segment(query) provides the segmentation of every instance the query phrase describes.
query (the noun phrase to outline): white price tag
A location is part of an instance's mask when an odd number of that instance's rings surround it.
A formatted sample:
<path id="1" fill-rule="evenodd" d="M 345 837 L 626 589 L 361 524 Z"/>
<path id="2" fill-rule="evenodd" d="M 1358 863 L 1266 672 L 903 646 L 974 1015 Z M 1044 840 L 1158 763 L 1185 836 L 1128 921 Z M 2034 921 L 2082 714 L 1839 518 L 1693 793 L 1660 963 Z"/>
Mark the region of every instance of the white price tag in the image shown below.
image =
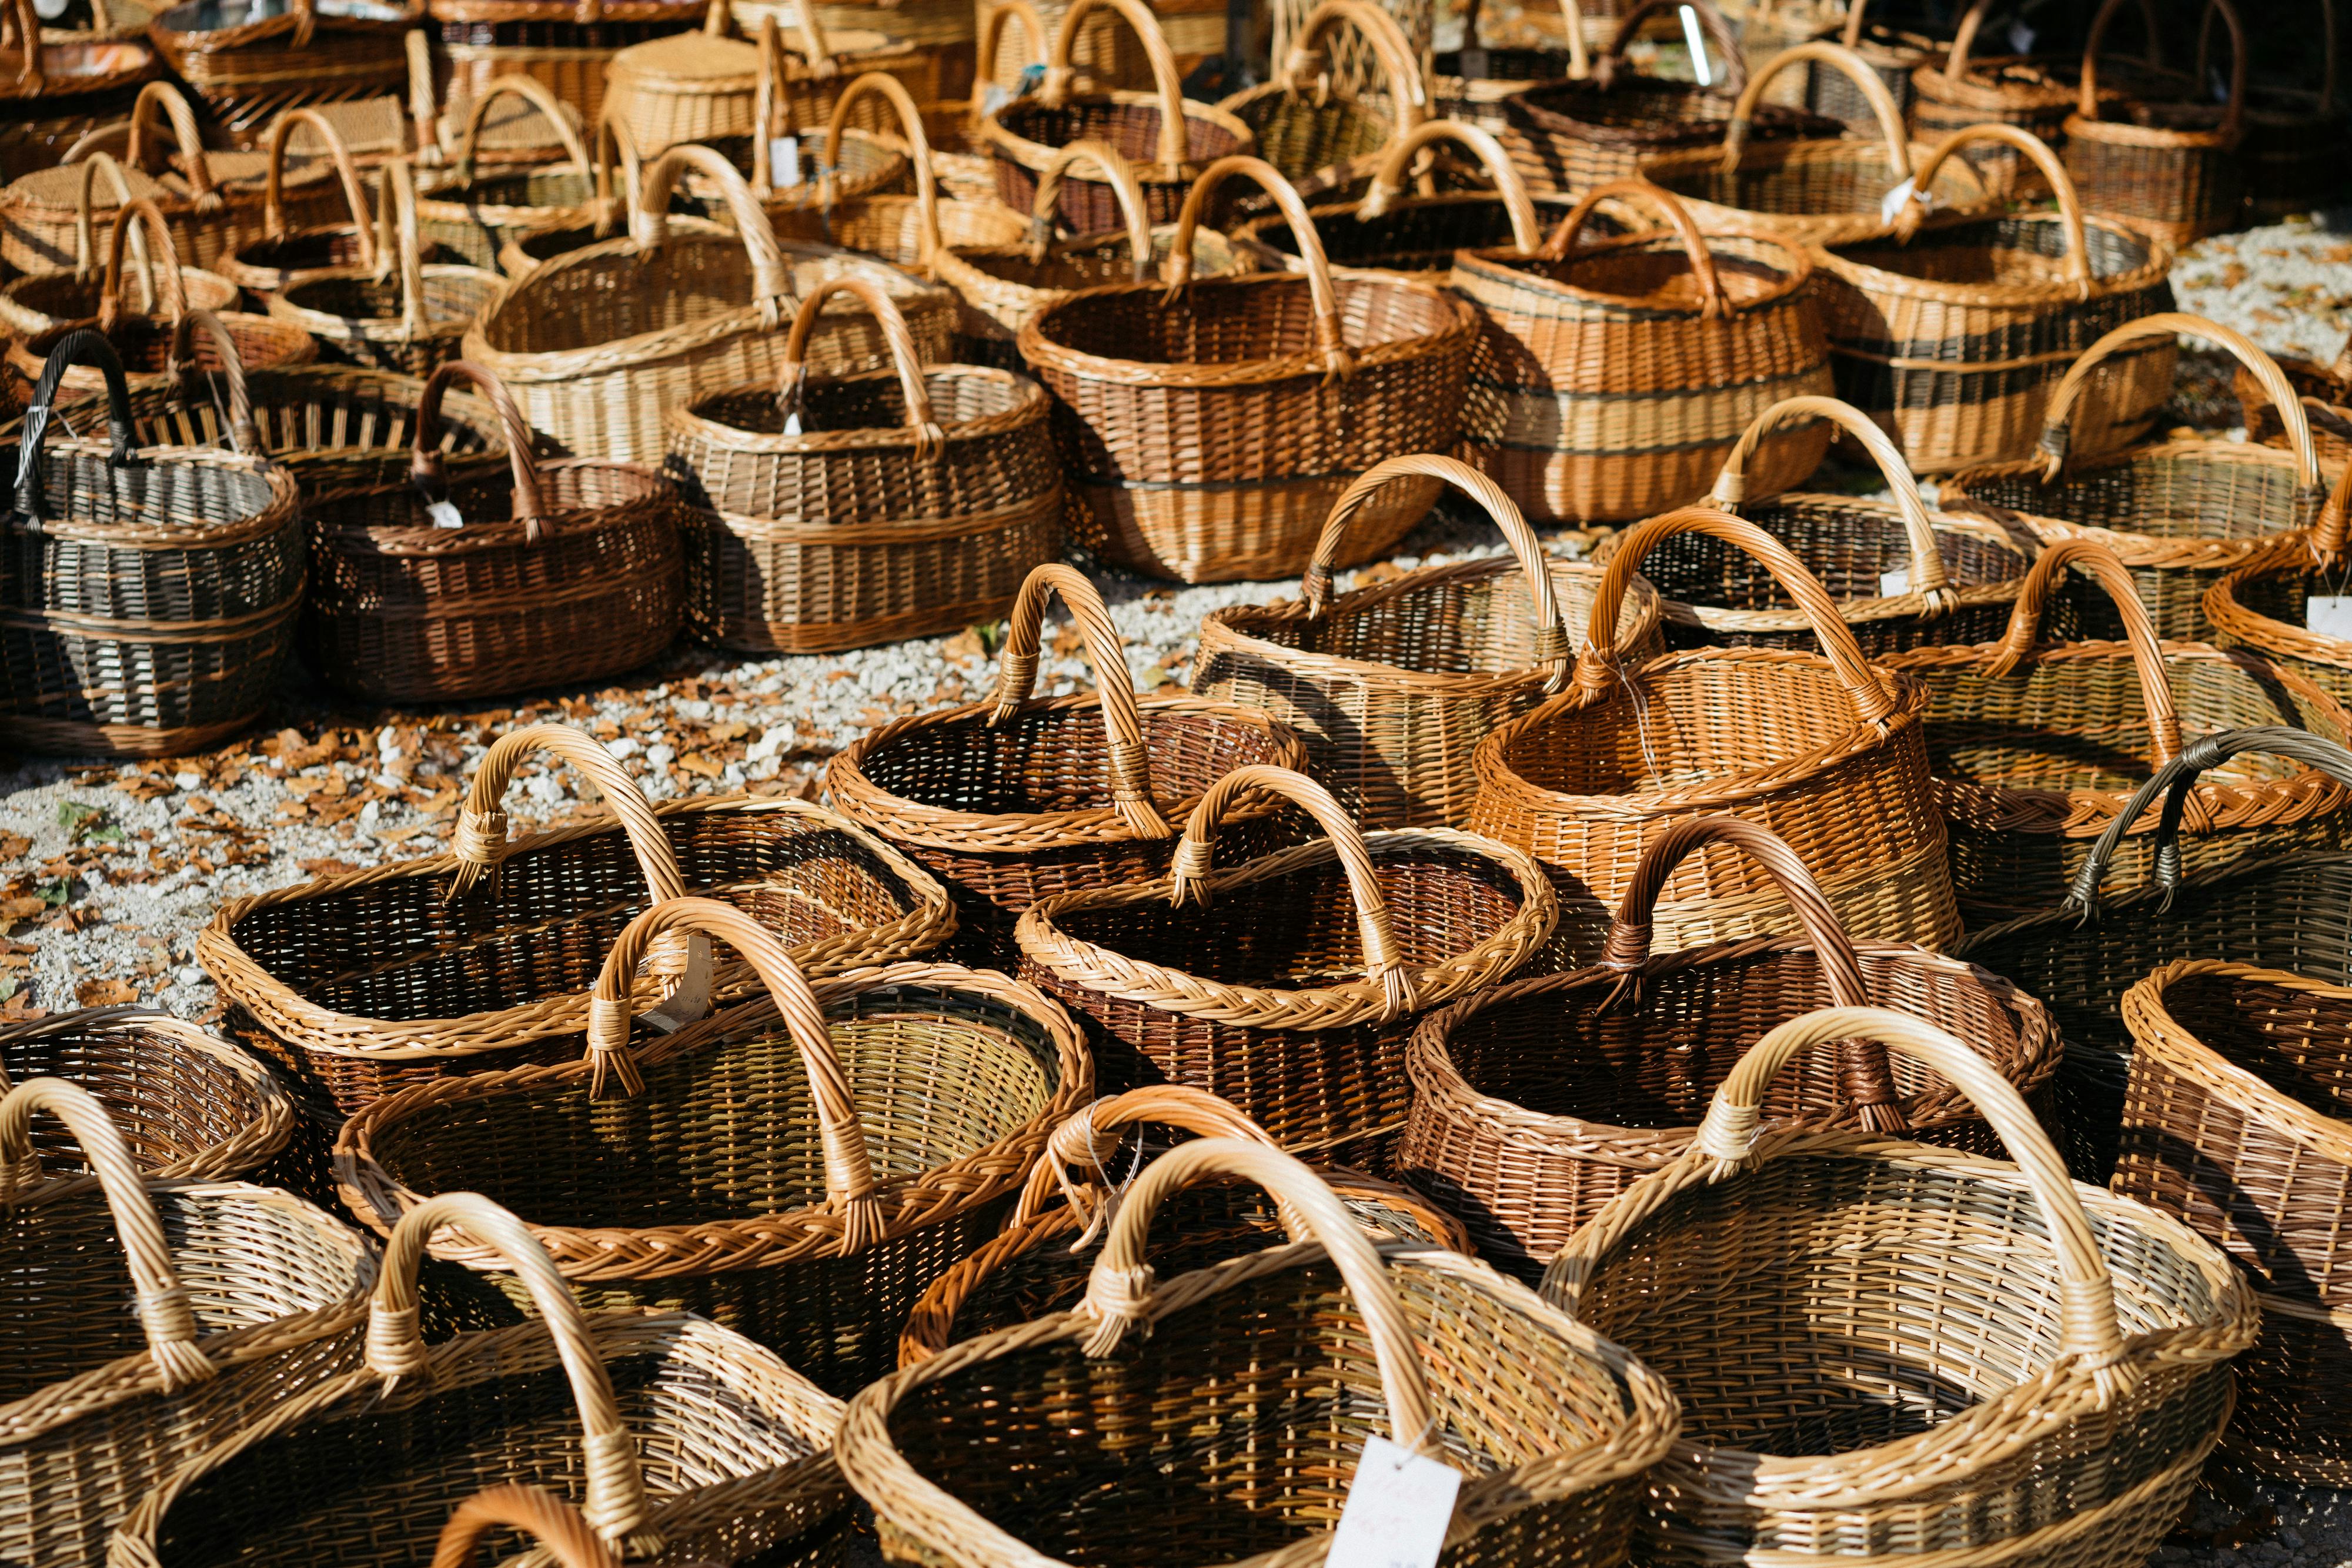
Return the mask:
<path id="1" fill-rule="evenodd" d="M 2013 52 L 2021 55 L 2030 54 L 2038 36 L 2035 29 L 2021 19 L 2011 23 L 2008 31 L 2008 41 Z"/>
<path id="2" fill-rule="evenodd" d="M 771 181 L 773 187 L 779 189 L 796 187 L 803 183 L 799 138 L 794 135 L 772 138 L 770 141 Z"/>
<path id="3" fill-rule="evenodd" d="M 1880 215 L 1882 223 L 1892 223 L 1901 212 L 1906 204 L 1911 200 L 1916 191 L 1916 180 L 1906 178 L 1899 183 L 1888 190 L 1882 198 Z M 1928 204 L 1922 197 L 1922 208 Z"/>
<path id="4" fill-rule="evenodd" d="M 786 415 L 782 434 L 788 436 L 797 436 L 803 434 L 802 422 L 796 411 Z"/>
<path id="5" fill-rule="evenodd" d="M 1910 590 L 1908 570 L 1906 566 L 1880 573 L 1879 592 L 1881 597 L 1895 597 L 1908 593 Z"/>
<path id="6" fill-rule="evenodd" d="M 426 513 L 432 526 L 436 528 L 456 529 L 465 527 L 464 519 L 453 503 L 445 498 L 427 503 Z"/>
<path id="7" fill-rule="evenodd" d="M 983 114 L 994 114 L 1013 100 L 1013 94 L 1001 84 L 992 83 L 985 89 L 982 95 L 982 103 Z"/>
<path id="8" fill-rule="evenodd" d="M 2305 627 L 2315 633 L 2352 641 L 2352 595 L 2313 595 L 2306 600 Z"/>
<path id="9" fill-rule="evenodd" d="M 1367 1440 L 1326 1558 L 1326 1568 L 1434 1568 L 1442 1552 L 1463 1477 L 1443 1462 L 1417 1455 L 1377 1435 Z"/>

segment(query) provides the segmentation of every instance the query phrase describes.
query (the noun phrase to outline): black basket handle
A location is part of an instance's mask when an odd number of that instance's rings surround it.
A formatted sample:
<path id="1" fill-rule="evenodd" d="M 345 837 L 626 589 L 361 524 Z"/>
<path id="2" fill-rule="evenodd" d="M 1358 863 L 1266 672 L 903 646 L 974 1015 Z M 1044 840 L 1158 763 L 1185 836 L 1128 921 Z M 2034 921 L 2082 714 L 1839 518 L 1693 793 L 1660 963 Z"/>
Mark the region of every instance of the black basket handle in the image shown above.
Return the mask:
<path id="1" fill-rule="evenodd" d="M 111 450 L 108 461 L 112 467 L 136 466 L 130 394 L 124 368 L 111 342 L 95 328 L 81 328 L 67 333 L 48 353 L 27 410 L 19 444 L 15 487 L 16 511 L 37 520 L 41 516 L 39 459 L 58 385 L 68 369 L 82 365 L 97 367 L 105 380 Z"/>

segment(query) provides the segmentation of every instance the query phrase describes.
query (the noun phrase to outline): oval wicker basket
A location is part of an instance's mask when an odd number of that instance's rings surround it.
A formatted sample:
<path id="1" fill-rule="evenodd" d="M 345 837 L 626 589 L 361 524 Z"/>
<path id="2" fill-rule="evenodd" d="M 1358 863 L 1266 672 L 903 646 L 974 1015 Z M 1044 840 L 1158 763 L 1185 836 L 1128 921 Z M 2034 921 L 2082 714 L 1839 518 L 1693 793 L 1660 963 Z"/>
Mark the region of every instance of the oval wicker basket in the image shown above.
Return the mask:
<path id="1" fill-rule="evenodd" d="M 131 200 L 130 183 L 116 161 L 104 152 L 93 152 L 79 165 L 81 179 L 74 255 L 68 270 L 41 272 L 0 283 L 0 336 L 25 337 L 96 318 L 105 303 L 104 258 L 96 242 L 90 201 L 96 177 L 101 171 L 110 177 L 119 206 Z M 219 311 L 232 308 L 239 298 L 237 286 L 218 274 L 183 265 L 179 269 L 181 297 L 188 309 Z M 134 308 L 144 315 L 163 315 L 167 308 L 142 226 L 133 226 L 129 237 L 137 268 L 133 277 L 139 287 Z"/>
<path id="2" fill-rule="evenodd" d="M 184 0 L 155 16 L 148 35 L 177 78 L 188 84 L 226 134 L 241 145 L 250 145 L 283 110 L 402 94 L 408 82 L 404 35 L 424 18 L 423 0 Z"/>
<path id="3" fill-rule="evenodd" d="M 1918 32 L 1867 18 L 1868 0 L 1847 0 L 1843 25 L 1816 35 L 1824 41 L 1834 41 L 1874 70 L 1906 123 L 1914 125 L 1914 76 L 1919 68 L 1943 56 L 1948 45 Z M 1804 98 L 1811 111 L 1842 122 L 1853 133 L 1867 138 L 1878 124 L 1874 105 L 1857 82 L 1840 70 L 1814 68 L 1810 72 Z"/>
<path id="4" fill-rule="evenodd" d="M 493 79 L 470 106 L 454 158 L 446 169 L 417 172 L 417 220 L 422 241 L 454 254 L 451 258 L 480 268 L 495 266 L 501 246 L 522 233 L 554 225 L 583 221 L 592 204 L 610 198 L 610 185 L 553 94 L 533 78 L 518 74 Z M 481 139 L 492 108 L 505 98 L 519 99 L 551 128 L 562 152 L 561 161 L 520 165 L 484 161 Z M 615 120 L 595 121 L 601 138 Z"/>
<path id="5" fill-rule="evenodd" d="M 1483 0 L 1467 0 L 1461 13 L 1461 48 L 1428 57 L 1427 92 L 1433 115 L 1471 125 L 1502 138 L 1509 133 L 1503 105 L 1517 94 L 1562 80 L 1585 78 L 1591 74 L 1591 27 L 1586 24 L 1579 0 L 1559 0 L 1565 49 L 1552 48 L 1547 41 L 1535 47 L 1489 47 L 1482 40 Z M 1615 36 L 1615 18 L 1603 15 L 1594 17 L 1594 25 L 1607 29 L 1604 38 Z M 1522 14 L 1522 37 L 1528 19 Z"/>
<path id="6" fill-rule="evenodd" d="M 362 188 L 359 171 L 341 133 L 329 118 L 314 110 L 294 109 L 274 120 L 264 151 L 268 160 L 261 238 L 242 245 L 219 263 L 221 275 L 239 287 L 265 299 L 292 285 L 321 276 L 340 276 L 354 268 L 369 274 L 378 269 L 377 219 Z M 340 222 L 289 231 L 285 219 L 283 182 L 286 153 L 295 131 L 307 129 L 328 148 L 348 210 Z"/>
<path id="7" fill-rule="evenodd" d="M 1930 1023 L 1877 1009 L 1826 1009 L 1780 1026 L 1753 1046 L 1717 1092 L 1693 1145 L 1674 1165 L 1631 1186 L 1564 1248 L 1545 1276 L 1544 1297 L 1600 1333 L 1620 1334 L 1681 1394 L 1683 1432 L 1649 1480 L 1649 1511 L 1636 1547 L 1648 1563 L 1696 1565 L 1783 1556 L 1886 1563 L 1916 1553 L 1993 1568 L 2126 1568 L 2146 1562 L 2185 1506 L 2231 1410 L 2230 1361 L 2253 1340 L 2255 1305 L 2224 1255 L 2167 1215 L 2068 1181 L 2058 1157 L 2020 1093 L 1965 1044 Z M 1874 1037 L 1945 1077 L 1983 1113 L 2017 1164 L 1849 1133 L 1762 1130 L 1760 1106 L 1779 1070 L 1822 1041 Z M 2000 1333 L 1986 1333 L 1986 1302 L 2000 1302 Z"/>
<path id="8" fill-rule="evenodd" d="M 1273 80 L 1227 97 L 1217 106 L 1250 130 L 1256 155 L 1279 171 L 1304 196 L 1351 192 L 1373 172 L 1388 149 L 1422 121 L 1426 113 L 1426 96 L 1415 52 L 1393 17 L 1370 0 L 1320 0 L 1288 41 L 1288 53 Z M 1344 27 L 1352 27 L 1380 65 L 1386 89 L 1384 99 L 1360 98 L 1332 88 L 1328 43 Z"/>
<path id="9" fill-rule="evenodd" d="M 43 27 L 33 0 L 13 0 L 0 15 L 0 28 L 13 32 L 13 50 L 0 54 L 0 184 L 58 164 L 62 154 L 92 131 L 121 119 L 131 108 L 142 85 L 158 73 L 157 58 L 143 37 L 144 27 L 85 34 L 60 33 Z"/>
<path id="10" fill-rule="evenodd" d="M 2100 92 L 2098 55 L 2108 27 L 2125 0 L 2105 0 L 2091 24 L 2080 68 L 2075 109 L 2064 123 L 2063 160 L 2088 212 L 2126 221 L 2176 249 L 2239 225 L 2243 187 L 2240 146 L 2244 129 L 2248 41 L 2235 6 L 2227 0 L 2207 0 L 2203 11 L 2219 10 L 2232 37 L 2231 69 L 2225 105 L 2218 113 L 2205 99 L 2205 76 L 2158 95 L 2129 87 L 2120 94 Z"/>
<path id="11" fill-rule="evenodd" d="M 624 122 L 609 114 L 598 125 L 593 164 L 593 198 L 585 206 L 530 225 L 506 230 L 496 256 L 497 267 L 510 279 L 519 281 L 552 258 L 616 237 L 637 206 L 643 185 L 643 165 Z M 674 193 L 665 233 L 702 235 L 723 242 L 732 239 L 732 230 L 717 221 L 679 214 L 686 208 L 703 204 L 690 193 L 697 179 L 689 172 L 682 182 L 688 194 Z M 548 193 L 565 197 L 577 188 L 567 183 L 551 188 Z M 616 163 L 622 180 L 616 194 L 614 179 Z M 723 205 L 723 191 L 714 183 L 715 199 Z M 853 152 L 864 143 L 852 142 Z"/>
<path id="12" fill-rule="evenodd" d="M 1511 1274 L 1532 1279 L 1570 1237 L 1637 1179 L 1672 1164 L 1690 1147 L 1707 1102 L 1754 1038 L 1818 1007 L 1887 1005 L 1948 1029 L 2029 1100 L 2041 1098 L 2063 1049 L 2046 1010 L 2032 997 L 1975 967 L 1911 945 L 1850 940 L 1802 862 L 1777 837 L 1748 821 L 1722 816 L 1683 819 L 1645 847 L 1598 966 L 1510 982 L 1453 1004 L 1423 1019 L 1407 1053 L 1414 1102 L 1396 1159 L 1397 1173 L 1463 1218 L 1484 1257 Z M 1946 1079 L 1864 1041 L 1819 1042 L 1768 1092 L 1763 1108 L 1777 1128 L 1864 1129 L 1987 1153 L 1995 1146 L 1977 1110 Z M 1651 908 L 1677 864 L 1696 855 L 1736 852 L 1759 869 L 1797 914 L 1796 934 L 1706 944 L 1682 952 L 1653 952 Z"/>
<path id="13" fill-rule="evenodd" d="M 779 235 L 833 242 L 824 221 L 836 206 L 847 212 L 878 192 L 899 192 L 907 183 L 914 158 L 905 136 L 908 126 L 922 127 L 919 109 L 901 113 L 896 100 L 869 108 L 864 120 L 889 130 L 848 129 L 848 109 L 886 82 L 885 95 L 913 107 L 917 101 L 900 78 L 881 71 L 865 73 L 843 89 L 829 88 L 831 112 L 803 123 L 795 114 L 796 96 L 789 89 L 793 64 L 775 18 L 762 18 L 758 28 L 759 66 L 751 116 L 756 131 L 717 143 L 740 170 L 748 170 L 751 191 L 760 199 Z M 684 188 L 698 210 L 714 210 L 725 202 L 721 188 L 689 172 Z M 816 131 L 828 124 L 837 128 L 823 144 L 814 145 L 814 174 L 799 163 Z M 635 148 L 624 116 L 611 112 L 604 121 L 626 146 Z M 908 227 L 900 238 L 919 244 L 919 234 Z M 898 206 L 911 210 L 915 203 L 902 196 Z"/>
<path id="14" fill-rule="evenodd" d="M 1922 62 L 1911 73 L 1912 99 L 1909 115 L 1912 132 L 1924 140 L 1938 141 L 1972 127 L 1999 123 L 2022 131 L 2053 150 L 2063 147 L 2065 123 L 2076 103 L 2076 87 L 2048 62 L 2023 56 L 1976 57 L 1973 51 L 1981 28 L 1999 0 L 1973 0 L 1960 18 L 1954 39 L 1941 59 Z M 1963 153 L 1994 195 L 2026 198 L 2047 194 L 2042 172 L 2015 142 L 1985 139 L 1969 142 Z"/>
<path id="15" fill-rule="evenodd" d="M 830 117 L 842 87 L 863 71 L 884 71 L 899 78 L 912 91 L 922 91 L 929 68 L 922 50 L 870 31 L 827 35 L 814 5 L 798 5 L 793 14 L 800 46 L 784 45 L 775 12 L 760 15 L 756 40 L 729 37 L 731 11 L 726 0 L 710 0 L 702 31 L 670 35 L 623 49 L 608 64 L 605 112 L 624 120 L 643 154 L 653 158 L 679 144 L 735 144 L 755 139 L 769 120 L 761 110 L 771 100 L 772 72 L 782 78 L 782 91 L 772 102 L 784 124 L 820 125 Z"/>
<path id="16" fill-rule="evenodd" d="M 1202 621 L 1192 685 L 1199 695 L 1265 711 L 1306 743 L 1308 772 L 1361 824 L 1381 828 L 1459 827 L 1467 816 L 1478 788 L 1470 758 L 1476 739 L 1564 686 L 1573 659 L 1568 625 L 1584 621 L 1601 572 L 1592 566 L 1549 559 L 1515 506 L 1493 481 L 1452 458 L 1417 455 L 1383 461 L 1349 486 L 1326 523 L 1297 601 L 1215 609 Z M 1331 567 L 1352 519 L 1385 486 L 1415 476 L 1435 479 L 1469 497 L 1501 530 L 1510 555 L 1423 568 L 1333 597 Z M 1637 579 L 1627 630 L 1628 643 L 1656 652 L 1657 598 Z"/>
<path id="17" fill-rule="evenodd" d="M 2343 469 L 2309 537 L 2281 540 L 2218 580 L 2206 593 L 2202 607 L 2221 647 L 2248 649 L 2273 665 L 2293 672 L 2352 707 L 2352 641 L 2296 623 L 2309 612 L 2290 608 L 2306 602 L 2309 590 L 2341 591 L 2345 585 L 2345 546 L 2347 508 L 2352 508 L 2352 465 Z"/>

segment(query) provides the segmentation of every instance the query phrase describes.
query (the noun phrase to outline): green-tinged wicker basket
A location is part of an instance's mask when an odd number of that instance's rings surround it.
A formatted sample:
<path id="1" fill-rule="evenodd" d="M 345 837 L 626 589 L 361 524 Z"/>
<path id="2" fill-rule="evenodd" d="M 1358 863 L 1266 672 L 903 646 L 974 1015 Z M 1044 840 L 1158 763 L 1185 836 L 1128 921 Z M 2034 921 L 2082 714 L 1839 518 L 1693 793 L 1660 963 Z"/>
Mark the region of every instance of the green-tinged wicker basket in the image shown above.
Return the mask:
<path id="1" fill-rule="evenodd" d="M 1426 95 L 1414 50 L 1393 18 L 1372 0 L 1321 0 L 1288 40 L 1288 54 L 1273 80 L 1225 98 L 1218 107 L 1244 124 L 1255 137 L 1256 154 L 1282 172 L 1304 195 L 1352 193 L 1378 166 L 1386 152 L 1421 122 L 1426 112 Z M 1352 28 L 1381 65 L 1386 94 L 1378 99 L 1349 94 L 1332 87 L 1329 43 L 1343 28 Z"/>

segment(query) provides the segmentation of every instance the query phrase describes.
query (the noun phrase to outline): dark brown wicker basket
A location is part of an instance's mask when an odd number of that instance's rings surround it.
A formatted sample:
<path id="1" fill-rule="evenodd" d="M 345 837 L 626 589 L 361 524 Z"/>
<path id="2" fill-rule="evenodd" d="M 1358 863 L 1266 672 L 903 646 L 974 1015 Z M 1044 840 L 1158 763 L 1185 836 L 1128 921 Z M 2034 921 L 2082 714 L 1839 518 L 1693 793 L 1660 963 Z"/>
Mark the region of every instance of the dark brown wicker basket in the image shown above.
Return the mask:
<path id="1" fill-rule="evenodd" d="M 185 0 L 155 18 L 149 35 L 175 74 L 198 94 L 209 114 L 241 146 L 257 139 L 285 109 L 404 94 L 408 81 L 404 34 L 423 18 L 420 0 Z"/>

